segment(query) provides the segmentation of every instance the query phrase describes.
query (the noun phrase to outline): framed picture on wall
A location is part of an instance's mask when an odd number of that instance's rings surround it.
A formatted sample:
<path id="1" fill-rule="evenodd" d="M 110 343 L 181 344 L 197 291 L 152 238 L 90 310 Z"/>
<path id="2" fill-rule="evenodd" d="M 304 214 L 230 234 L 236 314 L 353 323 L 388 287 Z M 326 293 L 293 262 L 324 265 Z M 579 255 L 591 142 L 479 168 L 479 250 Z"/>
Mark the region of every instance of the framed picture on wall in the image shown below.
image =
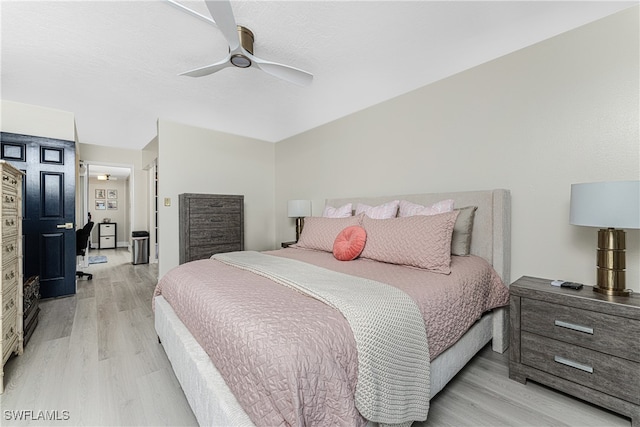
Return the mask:
<path id="1" fill-rule="evenodd" d="M 110 199 L 117 199 L 117 190 L 113 189 L 108 189 L 107 192 L 107 198 Z"/>
<path id="2" fill-rule="evenodd" d="M 117 210 L 117 200 L 107 200 L 107 209 L 112 210 Z"/>
<path id="3" fill-rule="evenodd" d="M 98 210 L 105 210 L 106 208 L 105 200 L 96 200 L 95 203 L 95 209 Z"/>
<path id="4" fill-rule="evenodd" d="M 95 192 L 95 199 L 105 199 L 105 189 L 96 189 Z"/>

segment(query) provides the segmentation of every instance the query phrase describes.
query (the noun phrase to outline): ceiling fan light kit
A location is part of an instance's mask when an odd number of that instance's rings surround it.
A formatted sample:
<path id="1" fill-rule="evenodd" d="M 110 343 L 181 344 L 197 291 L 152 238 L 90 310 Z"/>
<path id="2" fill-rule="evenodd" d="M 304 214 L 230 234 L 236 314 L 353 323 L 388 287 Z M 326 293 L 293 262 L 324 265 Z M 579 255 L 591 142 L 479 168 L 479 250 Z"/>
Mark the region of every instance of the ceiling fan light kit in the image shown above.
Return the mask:
<path id="1" fill-rule="evenodd" d="M 212 74 L 230 66 L 234 66 L 238 68 L 248 68 L 254 66 L 273 76 L 289 82 L 303 86 L 310 85 L 313 79 L 312 74 L 300 69 L 286 65 L 264 60 L 255 56 L 253 51 L 254 35 L 248 28 L 236 24 L 230 2 L 226 0 L 207 0 L 206 5 L 215 21 L 211 20 L 181 5 L 172 0 L 166 0 L 171 4 L 192 15 L 216 25 L 221 31 L 229 44 L 229 53 L 226 58 L 213 64 L 179 74 L 194 77 L 200 77 Z"/>

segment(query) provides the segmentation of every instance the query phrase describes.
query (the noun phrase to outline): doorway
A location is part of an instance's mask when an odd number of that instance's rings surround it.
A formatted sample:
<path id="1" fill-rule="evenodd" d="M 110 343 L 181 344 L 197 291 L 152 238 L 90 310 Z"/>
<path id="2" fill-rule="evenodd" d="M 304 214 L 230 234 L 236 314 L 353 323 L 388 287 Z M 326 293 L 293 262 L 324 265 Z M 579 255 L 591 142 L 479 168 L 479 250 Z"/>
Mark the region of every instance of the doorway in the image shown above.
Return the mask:
<path id="1" fill-rule="evenodd" d="M 88 251 L 99 249 L 114 249 L 123 248 L 130 249 L 130 238 L 134 212 L 133 199 L 133 166 L 102 163 L 91 161 L 84 161 L 80 171 L 82 186 L 80 207 L 82 205 L 82 217 L 85 223 L 90 215 L 95 224 L 89 242 Z M 87 265 L 90 255 L 84 257 L 84 263 Z"/>

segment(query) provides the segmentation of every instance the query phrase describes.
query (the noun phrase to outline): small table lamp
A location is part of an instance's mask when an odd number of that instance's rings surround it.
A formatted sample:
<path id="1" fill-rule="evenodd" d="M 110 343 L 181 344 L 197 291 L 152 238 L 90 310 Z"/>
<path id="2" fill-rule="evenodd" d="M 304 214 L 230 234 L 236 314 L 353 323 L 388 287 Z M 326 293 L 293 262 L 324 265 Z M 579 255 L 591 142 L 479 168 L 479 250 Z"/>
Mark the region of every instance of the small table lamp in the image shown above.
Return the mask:
<path id="1" fill-rule="evenodd" d="M 288 218 L 296 218 L 296 242 L 298 241 L 304 225 L 304 217 L 311 216 L 311 201 L 307 200 L 289 200 L 288 203 Z"/>
<path id="2" fill-rule="evenodd" d="M 628 296 L 630 291 L 626 289 L 625 274 L 625 251 L 626 247 L 624 230 L 617 228 L 629 228 L 636 229 L 640 228 L 640 181 L 619 181 L 576 184 L 572 184 L 571 189 L 570 214 L 570 223 L 575 225 L 597 227 L 602 227 L 598 232 L 597 268 L 597 285 L 592 290 L 608 295 L 617 295 Z"/>

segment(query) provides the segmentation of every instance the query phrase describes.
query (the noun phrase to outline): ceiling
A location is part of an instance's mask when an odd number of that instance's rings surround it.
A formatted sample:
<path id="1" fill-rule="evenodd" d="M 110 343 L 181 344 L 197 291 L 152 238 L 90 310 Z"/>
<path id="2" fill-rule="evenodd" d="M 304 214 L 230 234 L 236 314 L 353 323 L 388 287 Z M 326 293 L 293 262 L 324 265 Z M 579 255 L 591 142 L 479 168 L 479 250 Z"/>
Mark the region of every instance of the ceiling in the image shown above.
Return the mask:
<path id="1" fill-rule="evenodd" d="M 1 1 L 1 99 L 74 112 L 80 143 L 140 149 L 155 137 L 158 118 L 274 142 L 297 134 L 517 50 L 634 5 L 639 1 L 467 1 L 232 1 L 232 7 L 238 24 L 250 28 L 255 35 L 254 54 L 265 59 L 297 67 L 315 74 L 312 86 L 302 87 L 284 82 L 256 69 L 229 68 L 202 78 L 180 77 L 179 73 L 219 61 L 227 54 L 227 43 L 219 30 L 163 1 Z M 209 17 L 204 1 L 180 1 L 184 5 Z"/>
<path id="2" fill-rule="evenodd" d="M 107 175 L 109 179 L 118 180 L 125 180 L 130 177 L 131 172 L 131 168 L 120 167 L 105 165 L 90 163 L 92 164 L 87 164 L 81 160 L 80 169 L 80 175 L 84 175 L 88 172 L 89 178 L 96 178 L 102 175 Z"/>

